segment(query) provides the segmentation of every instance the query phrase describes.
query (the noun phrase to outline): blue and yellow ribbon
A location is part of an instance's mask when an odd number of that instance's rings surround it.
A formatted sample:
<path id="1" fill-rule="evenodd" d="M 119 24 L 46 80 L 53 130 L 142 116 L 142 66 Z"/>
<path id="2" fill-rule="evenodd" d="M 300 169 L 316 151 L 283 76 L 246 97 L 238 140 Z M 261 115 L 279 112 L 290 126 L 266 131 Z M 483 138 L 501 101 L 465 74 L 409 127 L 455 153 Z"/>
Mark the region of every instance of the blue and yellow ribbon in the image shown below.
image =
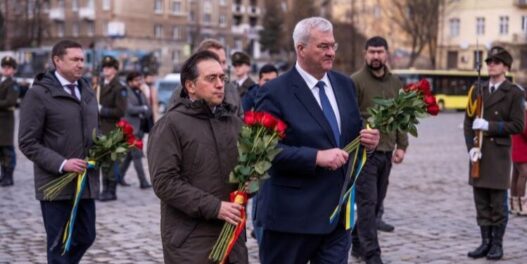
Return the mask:
<path id="1" fill-rule="evenodd" d="M 354 177 L 353 183 L 349 189 L 344 193 L 340 199 L 338 204 L 330 216 L 330 223 L 334 223 L 340 214 L 340 211 L 343 204 L 346 203 L 345 224 L 345 229 L 348 230 L 353 228 L 355 221 L 355 211 L 354 207 L 355 199 L 355 188 L 356 182 L 366 162 L 367 158 L 367 153 L 365 148 L 359 144 L 352 150 L 354 153 L 353 160 L 351 164 L 351 169 L 347 173 L 346 177 Z"/>
<path id="2" fill-rule="evenodd" d="M 95 168 L 95 161 L 88 161 L 88 166 L 77 178 L 76 195 L 75 193 L 74 204 L 72 210 L 70 214 L 70 218 L 67 223 L 64 230 L 63 239 L 63 251 L 62 256 L 69 252 L 71 246 L 73 229 L 76 218 L 78 206 L 80 202 L 82 194 L 85 188 L 87 179 L 87 170 L 90 169 Z"/>

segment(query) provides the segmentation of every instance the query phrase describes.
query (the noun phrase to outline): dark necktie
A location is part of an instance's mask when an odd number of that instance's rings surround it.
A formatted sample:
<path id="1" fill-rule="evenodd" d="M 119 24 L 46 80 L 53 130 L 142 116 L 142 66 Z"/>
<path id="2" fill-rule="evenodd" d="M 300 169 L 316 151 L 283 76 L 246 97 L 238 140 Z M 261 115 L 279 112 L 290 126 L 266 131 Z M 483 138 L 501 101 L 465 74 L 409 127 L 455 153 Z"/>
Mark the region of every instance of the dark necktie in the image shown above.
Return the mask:
<path id="1" fill-rule="evenodd" d="M 339 131 L 337 119 L 332 107 L 326 94 L 324 88 L 325 84 L 323 81 L 319 81 L 316 85 L 319 89 L 319 95 L 323 113 L 328 122 L 329 123 L 333 133 L 333 135 L 336 141 L 338 147 L 339 145 L 340 147 L 340 133 Z"/>
<path id="2" fill-rule="evenodd" d="M 490 88 L 490 92 L 491 94 L 495 92 L 496 88 L 495 86 L 491 86 Z"/>
<path id="3" fill-rule="evenodd" d="M 64 86 L 69 90 L 69 91 L 72 96 L 78 100 L 79 99 L 76 94 L 75 91 L 75 89 L 76 85 L 72 84 L 68 84 Z"/>

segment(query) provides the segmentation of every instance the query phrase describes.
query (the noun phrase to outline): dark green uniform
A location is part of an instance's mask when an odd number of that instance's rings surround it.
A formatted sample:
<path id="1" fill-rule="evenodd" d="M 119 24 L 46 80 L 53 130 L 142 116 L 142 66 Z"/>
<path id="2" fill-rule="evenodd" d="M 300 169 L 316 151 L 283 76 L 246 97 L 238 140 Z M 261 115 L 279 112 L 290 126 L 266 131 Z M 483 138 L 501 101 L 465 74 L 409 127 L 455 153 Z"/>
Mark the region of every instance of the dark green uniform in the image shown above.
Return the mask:
<path id="1" fill-rule="evenodd" d="M 14 147 L 14 131 L 15 127 L 14 120 L 14 113 L 17 100 L 19 93 L 19 89 L 15 80 L 11 77 L 1 77 L 0 82 L 0 163 L 1 167 L 0 182 L 0 186 L 9 186 L 13 185 L 13 175 L 16 164 L 16 153 Z M 13 58 L 9 57 L 2 58 L 2 67 L 8 66 L 16 69 L 16 63 Z"/>

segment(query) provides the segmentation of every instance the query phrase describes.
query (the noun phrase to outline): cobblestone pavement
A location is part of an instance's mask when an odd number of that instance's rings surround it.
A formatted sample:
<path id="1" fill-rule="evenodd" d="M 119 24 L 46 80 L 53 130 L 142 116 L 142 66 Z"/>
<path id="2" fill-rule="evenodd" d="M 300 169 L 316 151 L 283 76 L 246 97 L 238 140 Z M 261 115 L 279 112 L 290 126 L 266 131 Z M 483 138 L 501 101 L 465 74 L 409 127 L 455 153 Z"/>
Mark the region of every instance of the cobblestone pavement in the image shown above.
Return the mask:
<path id="1" fill-rule="evenodd" d="M 475 213 L 471 188 L 467 184 L 468 165 L 461 127 L 463 115 L 459 113 L 446 113 L 439 116 L 423 120 L 419 128 L 420 138 L 411 138 L 411 144 L 405 162 L 393 169 L 389 191 L 385 203 L 385 220 L 396 226 L 395 233 L 379 233 L 384 263 L 486 263 L 486 260 L 469 260 L 465 253 L 479 244 L 479 232 L 475 222 Z M 82 263 L 162 263 L 162 255 L 159 230 L 159 201 L 151 190 L 139 190 L 135 173 L 132 168 L 128 171 L 127 180 L 132 183 L 131 187 L 119 188 L 118 193 L 119 201 L 107 203 L 97 202 L 97 239 L 83 259 Z M 11 188 L 0 188 L 0 263 L 45 263 L 45 237 L 39 205 L 34 196 L 32 165 L 22 154 L 18 152 L 18 164 L 15 174 L 15 186 Z M 527 263 L 527 218 L 511 217 L 504 240 L 505 256 L 501 263 Z M 250 251 L 251 263 L 258 263 L 258 251 L 254 239 L 249 239 L 247 243 Z M 360 263 L 360 261 L 350 257 L 350 263 Z"/>

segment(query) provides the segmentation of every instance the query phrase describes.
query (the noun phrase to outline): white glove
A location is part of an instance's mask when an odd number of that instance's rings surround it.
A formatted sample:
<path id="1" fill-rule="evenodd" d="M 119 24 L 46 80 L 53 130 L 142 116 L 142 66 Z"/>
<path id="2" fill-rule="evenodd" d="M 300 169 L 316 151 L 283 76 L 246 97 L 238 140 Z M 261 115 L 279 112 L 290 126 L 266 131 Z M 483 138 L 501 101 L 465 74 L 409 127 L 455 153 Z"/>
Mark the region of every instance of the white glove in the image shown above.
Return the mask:
<path id="1" fill-rule="evenodd" d="M 100 112 L 102 108 L 102 105 L 100 104 L 98 104 L 98 111 Z"/>
<path id="2" fill-rule="evenodd" d="M 477 130 L 479 130 L 488 131 L 489 127 L 489 122 L 484 119 L 480 118 L 476 118 L 473 122 L 473 124 L 472 129 Z"/>
<path id="3" fill-rule="evenodd" d="M 480 148 L 471 148 L 469 152 L 469 156 L 471 161 L 474 162 L 476 162 L 481 159 L 482 155 Z"/>
<path id="4" fill-rule="evenodd" d="M 142 106 L 145 112 L 148 111 L 148 106 L 146 105 L 144 105 Z"/>

